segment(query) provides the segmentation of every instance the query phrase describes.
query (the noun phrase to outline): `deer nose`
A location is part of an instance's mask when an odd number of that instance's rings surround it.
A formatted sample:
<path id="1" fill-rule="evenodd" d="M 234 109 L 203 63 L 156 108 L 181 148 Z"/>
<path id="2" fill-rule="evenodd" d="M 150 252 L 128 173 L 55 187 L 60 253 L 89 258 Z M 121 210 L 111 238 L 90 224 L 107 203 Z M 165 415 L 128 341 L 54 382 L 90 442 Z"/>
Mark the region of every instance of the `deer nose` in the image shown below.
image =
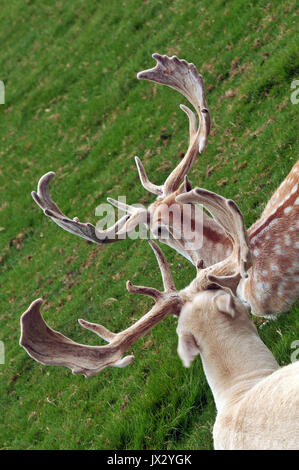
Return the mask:
<path id="1" fill-rule="evenodd" d="M 169 238 L 170 232 L 168 227 L 164 225 L 159 223 L 152 228 L 152 232 L 155 237 L 158 238 Z"/>

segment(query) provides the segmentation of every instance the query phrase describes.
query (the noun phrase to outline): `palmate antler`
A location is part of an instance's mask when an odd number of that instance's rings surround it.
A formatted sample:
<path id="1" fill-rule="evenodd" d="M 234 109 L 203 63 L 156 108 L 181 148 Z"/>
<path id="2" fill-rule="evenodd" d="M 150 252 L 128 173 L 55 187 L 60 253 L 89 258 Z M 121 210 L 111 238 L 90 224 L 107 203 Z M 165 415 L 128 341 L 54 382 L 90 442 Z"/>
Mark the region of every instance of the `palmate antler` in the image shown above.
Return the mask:
<path id="1" fill-rule="evenodd" d="M 170 270 L 165 258 L 159 247 L 154 243 L 150 241 L 151 246 L 155 254 L 161 271 L 164 288 L 164 293 L 152 288 L 132 285 L 130 281 L 127 282 L 127 288 L 130 292 L 149 296 L 153 298 L 155 302 L 153 308 L 131 327 L 117 334 L 111 332 L 103 326 L 83 320 L 79 320 L 80 325 L 92 331 L 110 344 L 103 346 L 91 346 L 79 344 L 50 328 L 43 319 L 40 313 L 41 299 L 35 300 L 21 318 L 21 334 L 20 343 L 31 357 L 42 364 L 64 366 L 70 368 L 74 374 L 82 374 L 87 378 L 95 375 L 108 366 L 125 367 L 134 360 L 134 355 L 123 356 L 124 352 L 132 346 L 140 337 L 144 335 L 166 316 L 170 314 L 179 315 L 182 303 L 179 295 L 176 290 Z"/>
<path id="2" fill-rule="evenodd" d="M 223 261 L 215 265 L 203 269 L 202 263 L 198 263 L 198 269 L 196 277 L 187 288 L 177 292 L 168 264 L 160 248 L 153 241 L 149 242 L 156 256 L 162 276 L 164 288 L 164 293 L 154 288 L 132 285 L 128 280 L 127 288 L 130 292 L 150 296 L 156 301 L 152 309 L 133 325 L 127 329 L 117 334 L 111 332 L 103 326 L 82 320 L 78 320 L 82 326 L 94 332 L 110 344 L 103 346 L 89 346 L 76 343 L 60 333 L 53 330 L 46 324 L 40 313 L 41 299 L 37 299 L 21 317 L 21 336 L 20 343 L 28 353 L 32 357 L 39 362 L 49 365 L 62 365 L 70 368 L 74 374 L 82 374 L 87 377 L 95 375 L 108 366 L 125 367 L 133 361 L 134 355 L 123 356 L 125 351 L 129 349 L 136 341 L 169 314 L 179 316 L 183 305 L 190 300 L 200 291 L 212 288 L 229 288 L 235 292 L 239 280 L 247 275 L 247 270 L 250 265 L 250 254 L 245 227 L 242 215 L 235 203 L 216 194 L 198 188 L 179 198 L 184 198 L 186 203 L 195 202 L 201 202 L 208 209 L 231 238 L 233 243 L 233 253 Z"/>
<path id="3" fill-rule="evenodd" d="M 175 196 L 192 190 L 187 175 L 193 164 L 198 153 L 202 153 L 205 148 L 210 128 L 210 117 L 206 102 L 203 80 L 194 65 L 174 56 L 170 58 L 165 55 L 153 54 L 153 58 L 158 62 L 154 68 L 138 73 L 137 78 L 161 83 L 175 89 L 185 96 L 194 107 L 197 113 L 199 121 L 198 126 L 195 114 L 187 106 L 181 105 L 181 109 L 188 115 L 190 136 L 188 149 L 183 159 L 168 177 L 163 185 L 157 186 L 150 181 L 139 158 L 135 158 L 141 182 L 145 189 L 158 196 L 155 202 L 148 207 L 147 215 L 142 214 L 154 237 L 173 248 L 188 259 L 195 265 L 202 258 L 206 267 L 225 258 L 232 248 L 231 241 L 219 224 L 212 218 L 200 210 L 198 206 L 194 205 L 189 213 Z M 189 237 L 185 237 L 185 226 L 192 233 L 200 234 L 202 243 L 193 243 Z M 131 222 L 130 218 L 119 233 L 124 233 Z M 117 201 L 107 200 L 117 206 Z M 130 215 L 130 205 L 127 211 Z"/>
<path id="4" fill-rule="evenodd" d="M 163 84 L 175 89 L 185 96 L 195 109 L 199 119 L 199 126 L 197 126 L 196 117 L 192 111 L 185 105 L 180 105 L 181 109 L 186 113 L 189 119 L 189 127 L 190 139 L 188 149 L 183 159 L 167 178 L 163 186 L 158 187 L 150 184 L 140 160 L 137 160 L 137 164 L 141 181 L 143 185 L 148 191 L 168 196 L 177 190 L 180 184 L 191 168 L 198 153 L 202 153 L 205 148 L 210 130 L 210 117 L 206 102 L 203 79 L 193 64 L 179 59 L 175 56 L 170 58 L 165 55 L 156 54 L 152 56 L 157 62 L 156 67 L 138 73 L 136 78 L 152 81 Z"/>

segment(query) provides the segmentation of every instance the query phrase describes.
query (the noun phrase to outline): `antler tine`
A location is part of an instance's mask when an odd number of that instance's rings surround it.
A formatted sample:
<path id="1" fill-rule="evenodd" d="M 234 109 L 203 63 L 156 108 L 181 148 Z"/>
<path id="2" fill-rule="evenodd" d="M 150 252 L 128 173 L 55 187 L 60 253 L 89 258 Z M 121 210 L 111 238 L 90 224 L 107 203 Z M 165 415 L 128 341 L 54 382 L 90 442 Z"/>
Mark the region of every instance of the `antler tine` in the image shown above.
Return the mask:
<path id="1" fill-rule="evenodd" d="M 170 86 L 183 94 L 194 107 L 199 117 L 200 126 L 197 128 L 196 118 L 194 114 L 188 107 L 181 105 L 181 109 L 188 115 L 189 121 L 190 141 L 188 149 L 184 158 L 177 167 L 176 167 L 165 181 L 163 191 L 164 195 L 170 194 L 176 190 L 183 178 L 190 170 L 198 153 L 202 153 L 204 151 L 210 129 L 210 117 L 205 98 L 204 86 L 202 77 L 198 72 L 194 64 L 179 59 L 175 56 L 170 58 L 156 53 L 152 56 L 157 62 L 155 67 L 138 73 L 136 78 L 152 81 Z"/>
<path id="2" fill-rule="evenodd" d="M 172 274 L 166 259 L 162 251 L 158 245 L 154 242 L 151 240 L 148 241 L 156 257 L 161 273 L 165 292 L 167 292 L 176 291 L 175 285 Z"/>
<path id="3" fill-rule="evenodd" d="M 55 175 L 55 172 L 50 172 L 41 177 L 38 184 L 38 190 L 31 193 L 34 200 L 44 212 L 44 214 L 51 218 L 54 222 L 65 230 L 95 243 L 102 244 L 111 243 L 124 238 L 123 236 L 127 231 L 119 233 L 126 224 L 130 217 L 129 215 L 125 215 L 112 226 L 105 230 L 100 230 L 90 223 L 81 223 L 77 217 L 71 219 L 64 215 L 57 205 L 52 199 L 49 193 L 49 183 Z"/>
<path id="4" fill-rule="evenodd" d="M 227 199 L 217 194 L 201 188 L 197 188 L 187 193 L 177 196 L 175 199 L 181 203 L 201 203 L 211 214 L 217 223 L 221 225 L 233 242 L 233 250 L 229 256 L 224 260 L 204 270 L 204 275 L 208 275 L 209 279 L 214 282 L 220 283 L 223 278 L 227 285 L 236 286 L 240 280 L 240 276 L 244 278 L 248 276 L 247 271 L 251 265 L 251 256 L 249 242 L 243 216 L 235 202 L 230 199 Z M 200 271 L 200 277 L 202 277 L 202 271 Z M 221 277 L 216 275 L 221 273 Z"/>
<path id="5" fill-rule="evenodd" d="M 138 172 L 142 186 L 152 194 L 161 195 L 163 194 L 163 186 L 158 186 L 150 182 L 147 176 L 143 165 L 139 158 L 135 155 L 135 160 Z"/>
<path id="6" fill-rule="evenodd" d="M 126 212 L 130 215 L 134 215 L 139 212 L 139 208 L 127 204 L 121 201 L 108 197 L 107 200 L 108 202 L 114 206 L 122 211 Z"/>
<path id="7" fill-rule="evenodd" d="M 193 139 L 196 134 L 197 130 L 197 122 L 196 117 L 192 110 L 186 106 L 182 104 L 180 104 L 180 108 L 186 113 L 189 119 L 189 131 L 190 141 Z"/>
<path id="8" fill-rule="evenodd" d="M 49 327 L 44 320 L 40 312 L 40 307 L 42 303 L 42 299 L 35 300 L 21 317 L 21 333 L 20 344 L 32 358 L 43 364 L 65 366 L 71 369 L 74 374 L 82 374 L 87 378 L 95 375 L 108 366 L 124 367 L 133 362 L 135 356 L 129 355 L 123 357 L 123 353 L 165 317 L 170 314 L 179 315 L 183 302 L 179 294 L 175 290 L 174 283 L 167 263 L 161 251 L 155 244 L 150 242 L 159 263 L 162 274 L 165 289 L 164 293 L 150 287 L 135 286 L 128 281 L 127 287 L 130 292 L 151 296 L 155 301 L 155 305 L 137 322 L 125 330 L 117 334 L 113 333 L 103 326 L 80 319 L 79 322 L 81 326 L 95 333 L 110 344 L 103 346 L 90 346 L 77 343 Z"/>
<path id="9" fill-rule="evenodd" d="M 109 197 L 107 199 L 109 203 L 110 203 L 119 209 L 128 213 L 130 216 L 124 224 L 119 229 L 116 236 L 120 237 L 124 235 L 127 235 L 133 231 L 137 227 L 143 224 L 147 224 L 149 217 L 148 210 L 143 207 L 139 207 L 131 206 L 120 201 L 113 199 Z"/>
<path id="10" fill-rule="evenodd" d="M 169 266 L 165 257 L 162 251 L 156 243 L 151 240 L 147 240 L 152 249 L 154 253 L 159 266 L 163 282 L 164 289 L 164 293 L 154 288 L 133 285 L 130 281 L 127 281 L 127 288 L 129 292 L 149 296 L 153 298 L 157 302 L 164 297 L 164 294 L 170 293 L 177 292 L 171 272 Z"/>

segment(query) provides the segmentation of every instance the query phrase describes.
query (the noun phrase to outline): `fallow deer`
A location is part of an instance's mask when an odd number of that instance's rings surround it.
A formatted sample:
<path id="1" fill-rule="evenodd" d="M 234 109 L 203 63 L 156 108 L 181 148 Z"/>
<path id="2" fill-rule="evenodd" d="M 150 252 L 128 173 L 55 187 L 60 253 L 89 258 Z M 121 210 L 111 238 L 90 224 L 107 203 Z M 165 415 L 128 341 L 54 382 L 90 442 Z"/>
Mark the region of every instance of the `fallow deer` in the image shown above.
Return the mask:
<path id="1" fill-rule="evenodd" d="M 147 209 L 130 206 L 108 197 L 109 202 L 128 213 L 113 226 L 106 230 L 100 230 L 91 224 L 79 222 L 78 218 L 70 219 L 63 214 L 49 195 L 49 183 L 55 174 L 51 171 L 40 179 L 37 192 L 32 193 L 34 200 L 52 220 L 66 230 L 96 243 L 110 243 L 124 239 L 142 223 L 147 224 L 155 238 L 169 245 L 196 265 L 201 261 L 206 266 L 212 265 L 226 258 L 232 251 L 231 241 L 218 223 L 199 208 L 196 203 L 196 191 L 191 191 L 191 186 L 187 176 L 198 153 L 204 152 L 210 128 L 210 117 L 206 102 L 203 80 L 193 64 L 177 58 L 153 54 L 157 64 L 154 68 L 138 73 L 137 78 L 164 84 L 177 90 L 186 97 L 196 110 L 199 121 L 198 126 L 195 115 L 187 106 L 181 105 L 181 109 L 188 115 L 190 135 L 188 149 L 183 159 L 171 173 L 161 187 L 150 182 L 141 161 L 136 156 L 136 162 L 141 182 L 144 188 L 158 197 Z M 238 296 L 245 303 L 250 305 L 253 314 L 261 316 L 273 315 L 288 310 L 299 295 L 298 235 L 299 163 L 296 163 L 289 174 L 270 200 L 260 218 L 248 231 L 253 263 L 247 279 L 242 280 L 238 288 Z M 202 233 L 202 244 L 198 249 L 189 239 L 184 238 L 183 219 L 193 231 Z M 188 201 L 188 206 L 183 206 L 183 201 Z M 194 196 L 191 201 L 190 192 Z"/>
<path id="2" fill-rule="evenodd" d="M 190 141 L 186 155 L 161 186 L 153 185 L 147 177 L 143 166 L 137 157 L 136 162 L 141 182 L 146 189 L 157 196 L 156 201 L 146 209 L 140 209 L 108 199 L 113 204 L 127 212 L 115 225 L 106 230 L 99 230 L 91 224 L 70 219 L 63 214 L 49 195 L 49 183 L 55 173 L 49 172 L 40 179 L 37 193 L 33 192 L 33 198 L 52 220 L 66 230 L 96 243 L 108 243 L 124 239 L 141 223 L 147 224 L 156 238 L 172 247 L 192 262 L 197 267 L 197 275 L 188 287 L 178 292 L 175 287 L 171 272 L 161 249 L 153 242 L 149 242 L 157 258 L 162 275 L 164 291 L 126 283 L 130 292 L 151 296 L 156 304 L 136 323 L 120 333 L 113 333 L 103 326 L 83 320 L 78 322 L 108 342 L 106 346 L 90 346 L 76 343 L 48 326 L 40 314 L 41 299 L 35 300 L 21 318 L 21 346 L 37 361 L 48 365 L 67 366 L 73 373 L 92 377 L 108 366 L 125 367 L 134 360 L 134 355 L 123 355 L 140 338 L 170 313 L 180 318 L 177 330 L 179 338 L 178 353 L 187 367 L 200 352 L 208 381 L 213 392 L 218 412 L 214 430 L 215 449 L 273 448 L 288 449 L 299 448 L 298 384 L 299 363 L 280 368 L 272 355 L 260 339 L 249 317 L 249 311 L 257 315 L 275 314 L 287 309 L 298 297 L 298 162 L 270 200 L 261 217 L 247 232 L 242 215 L 235 203 L 207 190 L 198 188 L 192 189 L 187 177 L 198 153 L 202 153 L 206 145 L 210 124 L 202 79 L 194 65 L 174 57 L 170 58 L 154 54 L 157 64 L 155 68 L 139 73 L 138 78 L 165 84 L 180 91 L 194 106 L 201 124 L 197 127 L 195 114 L 187 106 L 180 105 L 189 117 Z M 174 205 L 186 212 L 191 226 L 196 230 L 203 230 L 203 247 L 195 249 L 185 237 L 177 238 L 174 227 L 182 225 L 182 219 L 169 218 L 167 208 Z M 197 204 L 201 204 L 211 213 L 211 218 L 203 211 L 197 213 Z"/>
<path id="3" fill-rule="evenodd" d="M 249 309 L 235 296 L 240 279 L 247 279 L 247 271 L 251 265 L 250 247 L 242 215 L 235 203 L 207 190 L 197 188 L 190 195 L 203 205 L 220 225 L 232 244 L 232 251 L 228 257 L 212 266 L 203 268 L 203 263 L 197 263 L 197 275 L 188 287 L 180 291 L 176 290 L 171 271 L 161 250 L 154 242 L 150 241 L 162 274 L 164 293 L 153 288 L 133 285 L 128 281 L 127 287 L 130 292 L 151 296 L 155 302 L 153 308 L 131 327 L 115 335 L 101 325 L 79 320 L 82 326 L 92 331 L 111 344 L 104 346 L 89 346 L 76 343 L 47 326 L 40 313 L 41 299 L 36 300 L 22 316 L 21 321 L 22 330 L 20 343 L 34 359 L 44 364 L 67 366 L 75 374 L 82 374 L 86 377 L 93 376 L 108 366 L 125 367 L 135 359 L 133 355 L 122 356 L 138 339 L 170 313 L 179 317 L 177 331 L 179 339 L 178 352 L 185 366 L 189 366 L 196 355 L 200 353 L 207 378 L 213 393 L 217 409 L 217 416 L 213 432 L 215 449 L 298 449 L 299 439 L 299 362 L 280 368 L 271 353 L 260 339 L 255 326 L 250 320 Z"/>

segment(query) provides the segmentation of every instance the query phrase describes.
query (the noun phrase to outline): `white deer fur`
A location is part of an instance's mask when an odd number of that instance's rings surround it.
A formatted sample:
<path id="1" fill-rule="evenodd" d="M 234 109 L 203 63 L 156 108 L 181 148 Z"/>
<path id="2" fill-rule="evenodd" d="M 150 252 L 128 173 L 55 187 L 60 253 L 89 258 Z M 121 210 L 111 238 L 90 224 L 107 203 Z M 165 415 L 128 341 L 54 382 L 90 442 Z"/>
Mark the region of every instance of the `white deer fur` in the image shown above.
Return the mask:
<path id="1" fill-rule="evenodd" d="M 179 337 L 178 352 L 185 366 L 189 367 L 193 359 L 200 354 L 207 379 L 212 391 L 217 409 L 217 416 L 213 431 L 214 445 L 215 449 L 299 449 L 299 361 L 284 367 L 280 368 L 272 354 L 259 337 L 255 326 L 250 320 L 248 311 L 238 298 L 223 290 L 208 290 L 198 294 L 184 306 L 180 315 L 177 331 Z"/>

